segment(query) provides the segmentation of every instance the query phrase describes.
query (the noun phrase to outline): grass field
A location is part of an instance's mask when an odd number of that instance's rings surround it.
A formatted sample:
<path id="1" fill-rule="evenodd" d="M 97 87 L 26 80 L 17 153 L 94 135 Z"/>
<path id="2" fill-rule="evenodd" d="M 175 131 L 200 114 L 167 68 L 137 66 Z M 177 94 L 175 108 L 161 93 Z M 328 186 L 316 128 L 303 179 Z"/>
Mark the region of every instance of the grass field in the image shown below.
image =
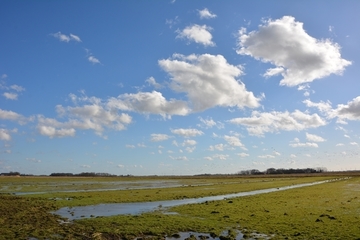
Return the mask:
<path id="1" fill-rule="evenodd" d="M 100 217 L 78 220 L 69 223 L 50 212 L 65 206 L 82 206 L 103 203 L 138 202 L 190 198 L 216 195 L 291 185 L 337 178 L 333 176 L 315 176 L 307 177 L 302 176 L 245 178 L 241 177 L 169 177 L 165 178 L 155 177 L 113 178 L 63 178 L 45 177 L 21 178 L 4 177 L 0 178 L 0 187 L 2 193 L 0 197 L 0 239 L 24 239 L 31 237 L 42 239 L 133 239 L 137 237 L 160 239 L 182 231 L 189 231 L 219 234 L 225 230 L 235 233 L 238 229 L 248 237 L 253 233 L 265 234 L 272 239 L 360 239 L 360 177 L 354 176 L 348 179 L 302 188 L 226 200 L 178 206 L 167 210 L 178 213 L 170 215 L 160 211 L 136 215 L 121 215 L 109 217 Z M 180 185 L 177 187 L 164 187 L 140 189 L 147 181 L 164 182 Z M 111 187 L 123 185 L 125 181 L 131 182 L 133 189 L 98 191 L 98 189 L 112 189 Z M 48 192 L 43 194 L 17 196 L 5 194 L 12 192 L 22 192 Z M 77 192 L 86 188 L 87 192 Z"/>

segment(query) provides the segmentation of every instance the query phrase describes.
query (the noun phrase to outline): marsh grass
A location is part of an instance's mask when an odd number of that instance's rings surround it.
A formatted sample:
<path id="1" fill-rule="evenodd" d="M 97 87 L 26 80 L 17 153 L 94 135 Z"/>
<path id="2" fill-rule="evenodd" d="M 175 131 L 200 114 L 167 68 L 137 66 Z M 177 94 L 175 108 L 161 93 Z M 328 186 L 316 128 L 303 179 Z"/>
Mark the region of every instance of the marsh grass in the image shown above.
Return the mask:
<path id="1" fill-rule="evenodd" d="M 283 191 L 211 202 L 178 206 L 166 210 L 179 213 L 175 215 L 167 215 L 161 210 L 136 216 L 130 215 L 123 215 L 108 217 L 96 217 L 88 219 L 77 220 L 72 223 L 60 223 L 61 217 L 50 214 L 50 212 L 63 206 L 74 206 L 108 202 L 129 202 L 150 201 L 207 196 L 283 186 L 307 182 L 320 181 L 330 177 L 311 177 L 307 178 L 292 178 L 214 179 L 197 180 L 207 184 L 202 186 L 186 186 L 174 188 L 148 189 L 114 191 L 46 194 L 42 195 L 22 196 L 0 195 L 0 239 L 25 239 L 29 237 L 35 237 L 39 239 L 115 239 L 132 239 L 139 236 L 144 238 L 163 239 L 165 235 L 170 236 L 181 231 L 189 231 L 211 233 L 218 235 L 225 229 L 240 230 L 247 236 L 254 232 L 263 233 L 275 239 L 360 239 L 360 177 L 354 177 L 350 179 Z M 63 199 L 54 201 L 57 197 Z"/>

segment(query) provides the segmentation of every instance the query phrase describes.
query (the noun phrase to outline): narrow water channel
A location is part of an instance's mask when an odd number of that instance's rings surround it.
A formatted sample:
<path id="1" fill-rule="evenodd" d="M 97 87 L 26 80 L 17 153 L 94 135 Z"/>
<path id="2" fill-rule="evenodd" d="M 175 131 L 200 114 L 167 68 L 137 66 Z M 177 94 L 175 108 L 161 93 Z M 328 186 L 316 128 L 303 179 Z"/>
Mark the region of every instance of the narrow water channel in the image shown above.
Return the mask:
<path id="1" fill-rule="evenodd" d="M 320 181 L 311 183 L 307 183 L 275 188 L 266 189 L 222 195 L 205 197 L 199 198 L 194 198 L 178 200 L 170 200 L 151 202 L 124 203 L 101 204 L 88 206 L 70 207 L 65 207 L 60 209 L 53 213 L 69 219 L 70 220 L 88 218 L 100 216 L 104 216 L 123 215 L 128 214 L 135 215 L 143 213 L 172 207 L 187 204 L 191 204 L 202 203 L 208 201 L 214 201 L 221 200 L 238 197 L 267 193 L 268 193 L 309 186 L 325 183 L 334 180 L 328 180 L 324 181 Z"/>

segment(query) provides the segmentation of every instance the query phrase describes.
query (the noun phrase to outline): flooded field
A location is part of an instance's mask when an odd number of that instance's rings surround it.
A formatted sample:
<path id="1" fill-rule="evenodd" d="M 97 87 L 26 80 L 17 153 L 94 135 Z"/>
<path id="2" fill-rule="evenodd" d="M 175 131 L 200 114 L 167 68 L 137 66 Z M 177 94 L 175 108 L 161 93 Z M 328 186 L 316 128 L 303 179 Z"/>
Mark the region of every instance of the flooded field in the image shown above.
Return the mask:
<path id="1" fill-rule="evenodd" d="M 100 216 L 112 216 L 117 215 L 132 214 L 134 215 L 152 211 L 159 210 L 163 211 L 167 214 L 166 210 L 172 207 L 187 204 L 193 204 L 202 203 L 210 201 L 216 201 L 230 199 L 232 198 L 248 196 L 286 190 L 296 188 L 311 186 L 341 179 L 336 179 L 334 180 L 329 180 L 310 183 L 300 184 L 276 188 L 265 189 L 231 194 L 213 196 L 209 196 L 198 198 L 194 198 L 177 200 L 159 201 L 151 202 L 129 203 L 123 203 L 103 204 L 87 206 L 77 207 L 68 207 L 62 208 L 55 212 L 54 213 L 71 220 L 83 218 L 88 218 Z"/>
<path id="2" fill-rule="evenodd" d="M 0 178 L 0 225 L 1 239 L 167 239 L 296 239 L 360 239 L 359 213 L 360 205 L 360 177 L 311 176 L 301 177 L 289 176 L 278 178 L 269 177 L 250 178 L 222 177 L 170 178 L 80 178 Z"/>

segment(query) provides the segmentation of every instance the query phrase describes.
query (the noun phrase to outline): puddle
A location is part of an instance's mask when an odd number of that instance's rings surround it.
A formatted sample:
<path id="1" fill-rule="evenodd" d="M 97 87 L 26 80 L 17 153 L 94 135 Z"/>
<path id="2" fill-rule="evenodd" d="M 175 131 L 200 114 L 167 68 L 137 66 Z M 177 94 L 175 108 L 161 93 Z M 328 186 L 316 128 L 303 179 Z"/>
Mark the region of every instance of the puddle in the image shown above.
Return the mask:
<path id="1" fill-rule="evenodd" d="M 276 188 L 265 189 L 239 193 L 222 195 L 205 197 L 199 198 L 194 198 L 178 200 L 170 200 L 151 202 L 125 203 L 119 203 L 103 204 L 87 206 L 73 207 L 65 207 L 60 209 L 53 213 L 69 219 L 70 220 L 103 216 L 124 215 L 129 214 L 133 215 L 137 215 L 145 212 L 149 212 L 157 210 L 165 210 L 171 207 L 187 204 L 192 204 L 203 203 L 207 201 L 214 201 L 228 199 L 237 197 L 248 196 L 259 194 L 268 193 L 303 187 L 315 185 L 324 183 L 329 182 L 335 180 L 328 180 L 324 181 L 320 181 L 311 183 L 307 183 L 294 185 Z"/>

